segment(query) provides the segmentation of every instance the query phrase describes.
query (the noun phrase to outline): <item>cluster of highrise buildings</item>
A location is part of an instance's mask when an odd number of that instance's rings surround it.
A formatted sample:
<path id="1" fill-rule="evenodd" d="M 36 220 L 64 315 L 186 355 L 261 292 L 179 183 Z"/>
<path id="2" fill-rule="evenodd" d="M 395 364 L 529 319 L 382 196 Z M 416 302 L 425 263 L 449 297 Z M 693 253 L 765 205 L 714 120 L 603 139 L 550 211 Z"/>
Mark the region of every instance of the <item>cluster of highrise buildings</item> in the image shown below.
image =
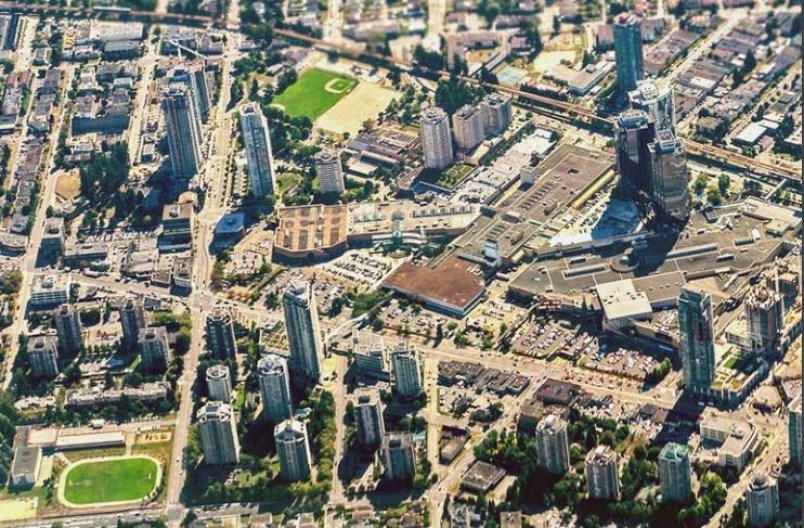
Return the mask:
<path id="1" fill-rule="evenodd" d="M 263 355 L 257 363 L 256 374 L 262 405 L 262 418 L 275 425 L 274 434 L 282 479 L 289 481 L 305 480 L 311 473 L 310 441 L 305 422 L 294 414 L 291 384 L 291 379 L 300 379 L 303 384 L 320 382 L 323 345 L 313 288 L 309 283 L 293 283 L 285 290 L 282 299 L 290 353 L 289 357 L 272 354 Z M 206 464 L 233 464 L 239 460 L 239 449 L 234 412 L 230 406 L 232 391 L 231 375 L 227 366 L 221 363 L 208 368 L 206 374 L 208 401 L 196 414 Z M 416 463 L 413 440 L 410 434 L 386 432 L 380 395 L 376 387 L 357 390 L 352 399 L 358 444 L 365 447 L 379 447 L 387 479 L 409 478 L 415 473 Z M 416 397 L 422 390 L 421 367 L 416 349 L 409 346 L 398 346 L 392 353 L 395 376 L 395 390 L 402 396 Z M 215 309 L 207 319 L 207 341 L 210 352 L 216 359 L 225 360 L 234 357 L 236 346 L 231 314 L 225 309 Z"/>
<path id="2" fill-rule="evenodd" d="M 294 416 L 291 387 L 291 371 L 306 383 L 320 381 L 323 344 L 313 289 L 309 283 L 293 283 L 285 292 L 282 299 L 290 351 L 290 359 L 274 354 L 265 355 L 258 361 L 256 374 L 262 402 L 262 417 L 275 425 L 274 434 L 282 478 L 291 482 L 309 477 L 312 461 L 306 423 Z M 197 417 L 205 464 L 231 464 L 239 461 L 239 449 L 234 412 L 229 404 L 232 394 L 231 372 L 223 362 L 207 369 L 206 378 L 208 401 L 198 412 Z M 220 361 L 234 358 L 237 350 L 232 316 L 227 309 L 217 308 L 206 319 L 207 346 L 212 356 Z"/>
<path id="3" fill-rule="evenodd" d="M 662 87 L 652 80 L 644 80 L 644 65 L 641 28 L 642 20 L 638 15 L 623 12 L 614 19 L 614 41 L 618 88 L 622 94 L 627 92 L 631 107 L 619 115 L 615 131 L 617 154 L 617 168 L 626 189 L 635 194 L 644 194 L 653 204 L 660 219 L 674 221 L 684 221 L 689 217 L 690 203 L 688 192 L 689 174 L 685 153 L 680 139 L 676 136 L 675 123 L 675 108 L 672 88 L 668 86 Z"/>
<path id="4" fill-rule="evenodd" d="M 646 196 L 653 204 L 659 217 L 664 220 L 684 221 L 689 217 L 690 205 L 688 186 L 689 178 L 686 156 L 681 140 L 675 135 L 675 113 L 672 87 L 661 87 L 651 80 L 636 82 L 636 89 L 628 95 L 632 107 L 619 115 L 615 131 L 617 168 L 624 186 L 632 194 Z"/>
<path id="5" fill-rule="evenodd" d="M 377 380 L 391 382 L 396 393 L 402 398 L 411 399 L 419 395 L 422 391 L 422 367 L 416 347 L 408 343 L 401 343 L 390 349 L 384 346 L 382 342 L 377 342 L 370 345 L 357 347 L 354 351 L 356 369 L 363 375 Z"/>
<path id="6" fill-rule="evenodd" d="M 690 449 L 685 445 L 670 442 L 664 445 L 658 456 L 659 478 L 662 502 L 687 503 L 693 495 Z M 589 451 L 585 458 L 586 491 L 588 498 L 609 501 L 619 501 L 620 495 L 619 457 L 613 449 L 605 445 L 600 445 Z M 567 431 L 567 422 L 557 415 L 551 414 L 542 419 L 536 427 L 535 436 L 539 465 L 551 474 L 562 475 L 569 470 L 569 441 Z M 750 525 L 755 526 L 770 526 L 779 515 L 778 485 L 775 480 L 763 474 L 755 474 L 746 493 Z M 800 436 L 800 410 L 799 406 L 799 432 Z"/>
<path id="7" fill-rule="evenodd" d="M 704 291 L 691 287 L 683 287 L 677 301 L 680 339 L 679 352 L 682 362 L 684 383 L 687 390 L 705 397 L 719 397 L 711 388 L 716 375 L 715 334 L 711 296 Z M 761 357 L 772 357 L 780 354 L 780 340 L 783 329 L 783 295 L 761 283 L 754 286 L 746 295 L 743 303 L 750 345 L 744 353 L 751 354 Z"/>
<path id="8" fill-rule="evenodd" d="M 439 107 L 428 108 L 422 114 L 420 122 L 420 135 L 424 156 L 424 167 L 434 169 L 443 169 L 452 164 L 454 159 L 453 140 L 458 149 L 463 152 L 471 151 L 487 137 L 501 134 L 510 124 L 512 117 L 511 97 L 497 93 L 486 94 L 478 105 L 464 105 L 453 114 L 451 128 L 448 114 Z"/>
<path id="9" fill-rule="evenodd" d="M 257 103 L 248 103 L 240 109 L 240 125 L 246 156 L 250 187 L 252 195 L 259 197 L 274 194 L 276 190 L 276 177 L 271 144 L 270 134 L 266 118 Z M 328 150 L 322 150 L 315 157 L 315 168 L 319 181 L 319 192 L 323 194 L 341 194 L 345 189 L 345 181 L 339 153 Z"/>
<path id="10" fill-rule="evenodd" d="M 33 375 L 40 378 L 53 378 L 59 374 L 58 362 L 60 354 L 72 355 L 78 352 L 83 345 L 83 329 L 79 311 L 73 304 L 65 303 L 57 307 L 52 313 L 55 332 L 30 337 L 27 350 L 27 356 Z M 144 310 L 141 300 L 130 298 L 125 300 L 118 310 L 122 333 L 122 344 L 127 347 L 137 347 L 141 358 L 141 364 L 144 371 L 158 373 L 166 370 L 171 358 L 166 327 L 148 327 L 145 320 Z"/>

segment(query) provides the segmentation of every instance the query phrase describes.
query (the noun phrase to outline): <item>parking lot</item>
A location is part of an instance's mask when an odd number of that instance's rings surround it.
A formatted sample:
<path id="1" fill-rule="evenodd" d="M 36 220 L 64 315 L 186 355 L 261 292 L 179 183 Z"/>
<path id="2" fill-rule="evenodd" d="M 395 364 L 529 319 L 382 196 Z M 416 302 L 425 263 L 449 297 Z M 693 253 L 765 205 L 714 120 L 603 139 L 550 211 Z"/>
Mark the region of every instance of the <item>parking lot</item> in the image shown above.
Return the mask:
<path id="1" fill-rule="evenodd" d="M 596 346 L 583 348 L 580 360 L 578 365 L 584 368 L 617 376 L 621 376 L 640 381 L 644 381 L 651 371 L 659 365 L 659 361 L 639 351 L 618 346 L 615 344 L 605 348 Z"/>
<path id="2" fill-rule="evenodd" d="M 567 322 L 561 322 L 540 320 L 534 323 L 515 339 L 512 345 L 512 349 L 516 354 L 538 358 L 545 358 L 557 354 L 570 359 L 576 359 L 586 354 L 590 354 L 598 351 L 598 340 L 592 333 L 592 329 L 584 328 L 580 325 Z"/>
<path id="3" fill-rule="evenodd" d="M 368 254 L 367 252 L 351 251 L 336 260 L 323 265 L 322 268 L 332 275 L 339 278 L 344 278 L 348 280 L 372 286 L 377 284 L 383 280 L 392 267 L 391 260 L 378 254 Z"/>

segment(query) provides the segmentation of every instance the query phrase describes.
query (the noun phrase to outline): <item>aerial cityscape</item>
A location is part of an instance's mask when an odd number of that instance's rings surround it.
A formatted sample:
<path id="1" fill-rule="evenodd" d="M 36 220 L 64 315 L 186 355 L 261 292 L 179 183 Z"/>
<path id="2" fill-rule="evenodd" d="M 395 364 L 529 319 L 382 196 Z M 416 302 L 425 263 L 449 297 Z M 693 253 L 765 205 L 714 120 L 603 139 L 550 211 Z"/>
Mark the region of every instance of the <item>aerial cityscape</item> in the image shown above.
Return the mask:
<path id="1" fill-rule="evenodd" d="M 795 0 L 0 0 L 0 528 L 241 528 L 802 527 L 802 496 L 802 5 Z"/>

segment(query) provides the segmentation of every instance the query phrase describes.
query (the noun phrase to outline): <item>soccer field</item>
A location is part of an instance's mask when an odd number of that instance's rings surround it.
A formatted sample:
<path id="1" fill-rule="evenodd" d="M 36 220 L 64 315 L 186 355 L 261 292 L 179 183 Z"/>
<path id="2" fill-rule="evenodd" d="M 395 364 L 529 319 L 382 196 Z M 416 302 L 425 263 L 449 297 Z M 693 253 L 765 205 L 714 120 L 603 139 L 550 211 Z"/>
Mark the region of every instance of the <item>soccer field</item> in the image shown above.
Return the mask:
<path id="1" fill-rule="evenodd" d="M 156 487 L 159 470 L 157 463 L 149 458 L 141 457 L 129 457 L 110 460 L 81 463 L 67 469 L 67 474 L 65 479 L 64 498 L 70 503 L 78 505 L 109 502 L 118 502 L 139 500 L 147 495 Z"/>
<path id="2" fill-rule="evenodd" d="M 290 86 L 281 94 L 274 98 L 273 104 L 283 107 L 285 112 L 292 117 L 307 116 L 312 120 L 316 119 L 332 107 L 353 89 L 357 84 L 357 80 L 350 77 L 333 73 L 318 69 L 310 69 L 301 75 L 297 82 Z"/>

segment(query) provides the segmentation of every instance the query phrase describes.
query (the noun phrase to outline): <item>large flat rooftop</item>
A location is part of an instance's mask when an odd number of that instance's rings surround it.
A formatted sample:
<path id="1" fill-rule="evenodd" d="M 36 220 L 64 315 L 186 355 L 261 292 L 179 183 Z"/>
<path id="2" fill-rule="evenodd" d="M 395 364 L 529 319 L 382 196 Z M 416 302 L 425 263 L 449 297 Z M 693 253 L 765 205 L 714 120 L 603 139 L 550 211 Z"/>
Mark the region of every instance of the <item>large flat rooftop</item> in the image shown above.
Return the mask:
<path id="1" fill-rule="evenodd" d="M 773 258 L 781 249 L 783 239 L 765 230 L 768 222 L 739 213 L 739 208 L 734 208 L 731 215 L 718 217 L 716 221 L 710 222 L 696 214 L 681 233 L 665 232 L 649 238 L 643 245 L 634 248 L 623 244 L 601 249 L 592 249 L 572 256 L 560 257 L 539 261 L 531 265 L 512 282 L 510 288 L 517 293 L 530 296 L 549 295 L 574 296 L 591 292 L 600 284 L 631 279 L 636 291 L 645 293 L 652 305 L 672 304 L 682 286 L 690 280 L 707 278 L 710 292 L 716 297 L 726 297 L 741 284 L 741 280 L 732 280 L 736 273 Z"/>
<path id="2" fill-rule="evenodd" d="M 563 144 L 536 167 L 535 181 L 533 185 L 518 188 L 493 205 L 495 210 L 527 220 L 542 223 L 552 216 L 555 212 L 575 201 L 586 188 L 612 168 L 613 158 L 608 154 L 568 144 Z"/>
<path id="3" fill-rule="evenodd" d="M 433 266 L 420 266 L 407 261 L 387 278 L 383 286 L 414 298 L 422 300 L 435 308 L 439 308 L 455 315 L 464 315 L 479 299 L 486 289 L 482 273 L 477 265 L 454 256 L 450 256 Z"/>
<path id="4" fill-rule="evenodd" d="M 308 252 L 315 252 L 328 249 L 345 243 L 348 223 L 348 206 L 335 206 L 313 205 L 282 208 L 278 211 L 279 225 L 276 231 L 275 246 L 276 250 L 283 253 L 299 257 L 305 257 Z"/>

